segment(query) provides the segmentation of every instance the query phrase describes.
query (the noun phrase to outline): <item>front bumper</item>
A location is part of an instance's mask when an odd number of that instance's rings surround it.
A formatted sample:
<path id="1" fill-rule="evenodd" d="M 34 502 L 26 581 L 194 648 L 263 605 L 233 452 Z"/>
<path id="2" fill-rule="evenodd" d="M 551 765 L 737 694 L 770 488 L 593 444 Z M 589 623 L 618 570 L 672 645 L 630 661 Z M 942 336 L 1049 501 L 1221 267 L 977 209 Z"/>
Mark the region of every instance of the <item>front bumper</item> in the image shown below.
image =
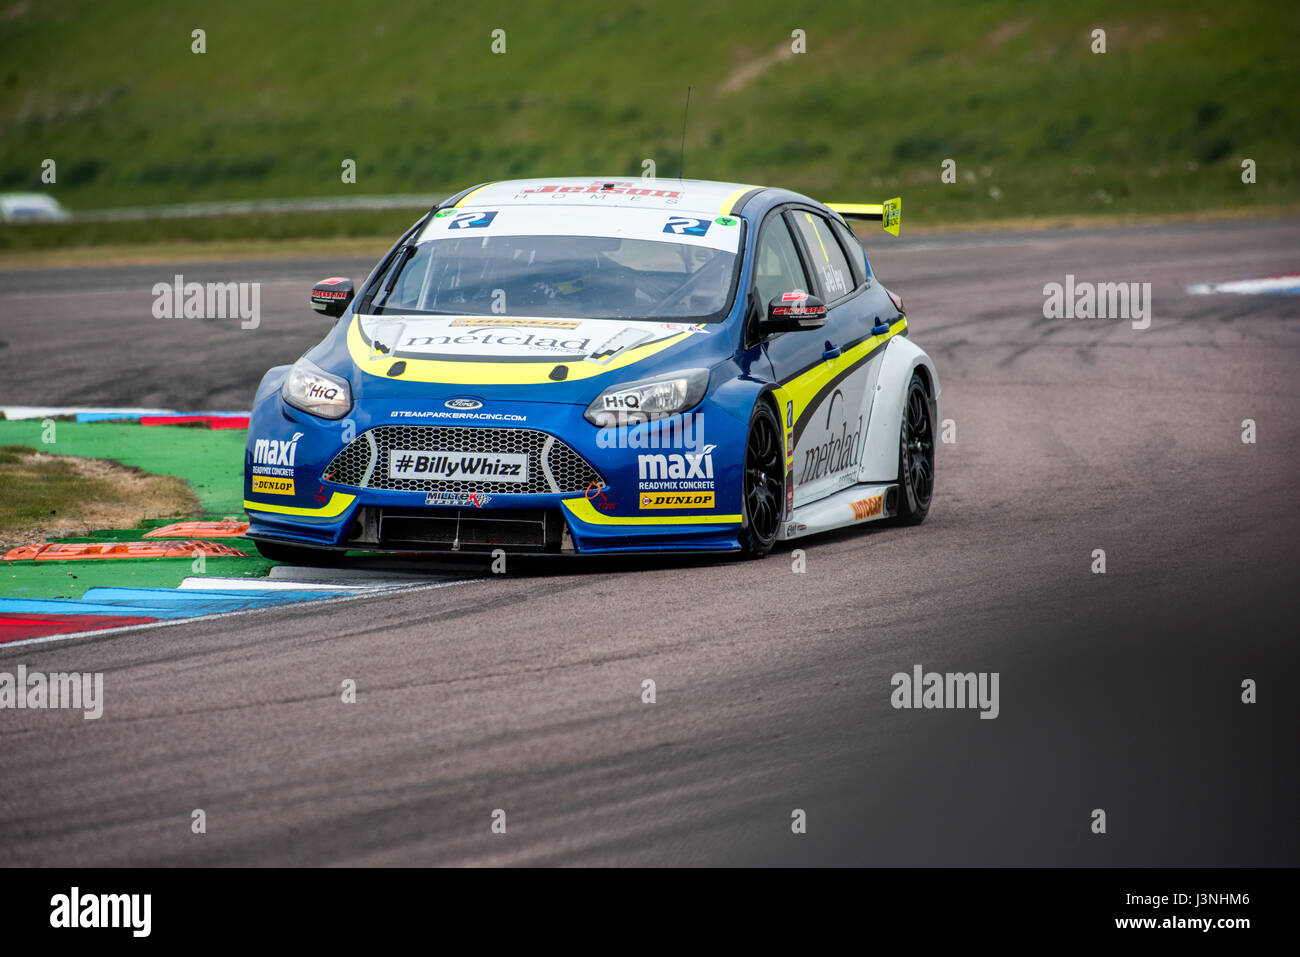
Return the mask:
<path id="1" fill-rule="evenodd" d="M 245 503 L 252 539 L 323 548 L 395 551 L 617 552 L 738 550 L 742 515 L 740 496 L 746 422 L 705 400 L 693 413 L 692 428 L 652 432 L 645 426 L 604 434 L 585 420 L 580 407 L 555 403 L 492 402 L 488 412 L 449 413 L 442 398 L 413 401 L 369 400 L 359 402 L 347 419 L 327 421 L 291 408 L 273 393 L 257 404 L 250 422 L 245 465 Z M 467 444 L 476 450 L 521 449 L 532 456 L 527 493 L 499 483 L 396 480 L 388 475 L 388 452 L 402 447 L 423 448 L 431 444 Z M 561 445 L 591 467 L 590 475 L 554 452 Z M 338 466 L 346 449 L 361 449 L 345 469 Z M 545 471 L 545 481 L 531 481 Z"/>

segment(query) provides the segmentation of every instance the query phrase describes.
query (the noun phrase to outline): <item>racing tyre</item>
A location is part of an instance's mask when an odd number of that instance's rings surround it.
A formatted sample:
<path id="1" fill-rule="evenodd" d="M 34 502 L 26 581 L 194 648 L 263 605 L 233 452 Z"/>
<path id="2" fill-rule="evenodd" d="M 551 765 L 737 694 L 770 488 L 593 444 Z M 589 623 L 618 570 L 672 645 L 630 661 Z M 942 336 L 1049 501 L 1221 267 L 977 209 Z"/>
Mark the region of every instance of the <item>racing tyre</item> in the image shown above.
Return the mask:
<path id="1" fill-rule="evenodd" d="M 756 406 L 751 419 L 746 445 L 743 484 L 743 505 L 745 521 L 740 536 L 742 551 L 746 557 L 761 558 L 769 553 L 777 538 L 785 507 L 784 470 L 784 450 L 781 427 L 774 412 L 766 402 L 760 401 Z"/>
<path id="2" fill-rule="evenodd" d="M 257 550 L 263 557 L 282 564 L 316 566 L 334 565 L 343 554 L 341 550 L 300 547 L 276 542 L 254 541 Z"/>
<path id="3" fill-rule="evenodd" d="M 915 373 L 910 382 L 906 395 L 900 432 L 898 510 L 895 522 L 904 525 L 917 525 L 924 521 L 930 506 L 934 483 L 934 424 L 932 420 L 930 400 L 923 380 Z"/>

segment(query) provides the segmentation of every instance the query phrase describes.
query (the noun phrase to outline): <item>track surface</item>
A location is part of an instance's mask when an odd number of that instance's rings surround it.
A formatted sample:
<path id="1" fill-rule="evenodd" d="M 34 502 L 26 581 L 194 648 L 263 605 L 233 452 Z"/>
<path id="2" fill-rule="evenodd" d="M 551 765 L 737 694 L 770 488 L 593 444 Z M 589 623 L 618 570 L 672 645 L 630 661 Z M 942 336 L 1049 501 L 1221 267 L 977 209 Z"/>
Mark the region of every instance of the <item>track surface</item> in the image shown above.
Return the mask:
<path id="1" fill-rule="evenodd" d="M 1300 461 L 1300 297 L 1185 296 L 1185 284 L 1295 271 L 1300 262 L 1300 223 L 945 237 L 875 244 L 872 265 L 907 302 L 915 338 L 935 356 L 958 442 L 940 448 L 938 498 L 920 529 L 871 528 L 803 541 L 808 571 L 794 575 L 789 545 L 761 563 L 533 562 L 479 582 L 329 606 L 293 608 L 91 639 L 0 649 L 0 670 L 105 671 L 105 717 L 91 722 L 69 712 L 0 711 L 0 864 L 695 864 L 718 863 L 1300 865 L 1295 601 L 1300 542 L 1296 468 Z M 309 283 L 327 274 L 361 275 L 369 263 L 322 263 L 0 273 L 0 402 L 246 407 L 262 370 L 296 357 L 325 330 L 305 307 Z M 263 327 L 257 331 L 150 317 L 150 286 L 181 271 L 188 280 L 262 280 Z M 1043 283 L 1078 280 L 1152 282 L 1155 318 L 1146 332 L 1112 320 L 1043 320 Z M 999 672 L 1001 716 L 890 708 L 891 674 L 925 670 Z M 1242 679 L 1259 682 L 1259 704 L 1240 703 Z M 791 834 L 792 809 L 807 811 L 808 834 Z M 192 809 L 207 811 L 207 834 L 190 833 Z M 1090 833 L 1092 809 L 1107 811 L 1107 834 Z M 1241 443 L 1242 419 L 1257 420 L 1258 443 Z M 642 679 L 657 682 L 657 704 L 640 703 Z M 1094 548 L 1106 549 L 1107 574 L 1090 573 Z M 507 811 L 507 834 L 490 833 L 494 808 Z M 357 681 L 358 703 L 340 703 L 343 680 Z"/>

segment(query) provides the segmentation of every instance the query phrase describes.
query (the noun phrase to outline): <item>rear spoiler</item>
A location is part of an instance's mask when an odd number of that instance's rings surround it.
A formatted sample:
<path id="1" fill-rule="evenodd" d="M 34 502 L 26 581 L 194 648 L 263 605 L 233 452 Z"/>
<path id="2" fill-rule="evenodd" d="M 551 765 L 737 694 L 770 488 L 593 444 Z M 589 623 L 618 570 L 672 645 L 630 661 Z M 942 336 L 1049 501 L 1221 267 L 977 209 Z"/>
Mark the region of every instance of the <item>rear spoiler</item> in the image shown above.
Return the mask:
<path id="1" fill-rule="evenodd" d="M 901 198 L 892 198 L 880 204 L 826 203 L 824 205 L 844 218 L 871 221 L 880 221 L 884 230 L 895 236 L 899 236 L 901 217 Z"/>

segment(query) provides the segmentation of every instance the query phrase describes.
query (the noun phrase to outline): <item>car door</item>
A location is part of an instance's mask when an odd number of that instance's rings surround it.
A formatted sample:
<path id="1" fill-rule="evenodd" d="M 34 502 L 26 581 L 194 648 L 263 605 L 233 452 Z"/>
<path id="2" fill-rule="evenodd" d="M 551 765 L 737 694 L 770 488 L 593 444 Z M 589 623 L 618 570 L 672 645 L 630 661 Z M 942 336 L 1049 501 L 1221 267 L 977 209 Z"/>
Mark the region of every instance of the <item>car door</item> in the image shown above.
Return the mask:
<path id="1" fill-rule="evenodd" d="M 795 506 L 815 501 L 855 483 L 865 441 L 871 398 L 879 368 L 879 358 L 863 359 L 861 346 L 870 338 L 874 321 L 863 294 L 870 282 L 860 257 L 852 258 L 827 218 L 813 209 L 793 205 L 779 212 L 787 239 L 794 245 L 808 289 L 828 306 L 827 322 L 821 330 L 780 334 L 769 339 L 765 346 L 787 404 L 786 415 L 793 413 L 791 478 Z M 782 235 L 773 221 L 774 237 Z"/>

